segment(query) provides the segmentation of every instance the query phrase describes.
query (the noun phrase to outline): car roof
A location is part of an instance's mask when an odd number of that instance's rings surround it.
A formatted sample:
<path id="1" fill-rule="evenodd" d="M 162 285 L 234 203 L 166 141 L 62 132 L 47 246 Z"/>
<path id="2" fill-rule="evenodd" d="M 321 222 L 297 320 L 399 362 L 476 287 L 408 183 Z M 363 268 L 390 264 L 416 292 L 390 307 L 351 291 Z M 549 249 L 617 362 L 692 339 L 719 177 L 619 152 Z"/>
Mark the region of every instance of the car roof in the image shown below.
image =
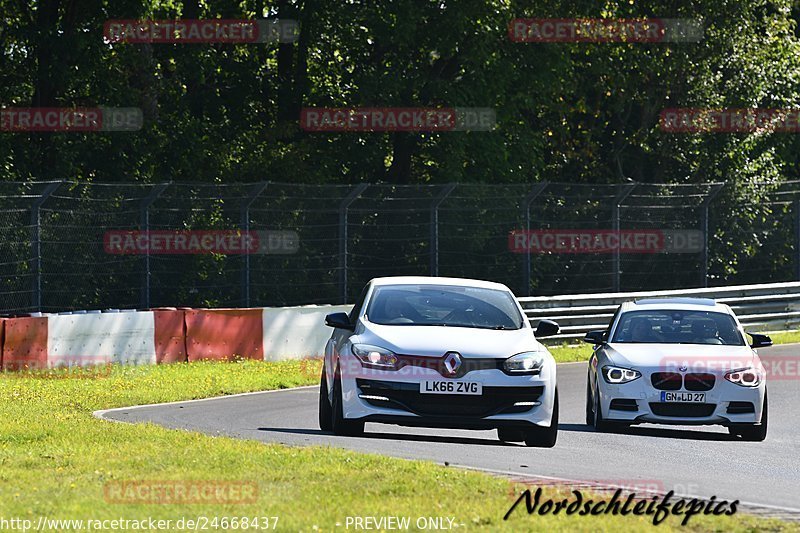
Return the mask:
<path id="1" fill-rule="evenodd" d="M 451 285 L 463 287 L 470 287 L 492 289 L 496 290 L 511 291 L 508 287 L 502 284 L 488 281 L 462 278 L 440 277 L 416 276 L 396 276 L 392 277 L 385 277 L 375 278 L 370 282 L 375 286 L 400 285 Z"/>
<path id="2" fill-rule="evenodd" d="M 622 305 L 623 311 L 644 310 L 687 310 L 696 311 L 719 312 L 728 314 L 732 314 L 730 307 L 725 304 L 719 303 L 712 299 L 704 298 L 676 297 L 666 297 L 664 298 L 649 298 L 624 302 Z"/>

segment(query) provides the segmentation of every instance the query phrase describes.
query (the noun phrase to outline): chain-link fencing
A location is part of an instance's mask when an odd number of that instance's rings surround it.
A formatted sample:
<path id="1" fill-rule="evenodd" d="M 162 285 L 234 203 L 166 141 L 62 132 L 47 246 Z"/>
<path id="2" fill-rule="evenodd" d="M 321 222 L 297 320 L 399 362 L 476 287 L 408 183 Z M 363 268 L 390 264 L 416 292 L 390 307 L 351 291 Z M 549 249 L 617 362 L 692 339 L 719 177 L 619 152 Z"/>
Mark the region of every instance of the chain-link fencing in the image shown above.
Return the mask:
<path id="1" fill-rule="evenodd" d="M 403 185 L 376 184 L 318 185 L 268 182 L 231 184 L 83 184 L 66 182 L 0 183 L 0 311 L 7 314 L 92 309 L 144 308 L 173 306 L 214 307 L 270 306 L 350 302 L 369 278 L 394 275 L 433 275 L 487 279 L 505 283 L 520 296 L 666 289 L 800 280 L 800 183 L 717 184 L 644 184 L 596 185 L 563 183 Z"/>

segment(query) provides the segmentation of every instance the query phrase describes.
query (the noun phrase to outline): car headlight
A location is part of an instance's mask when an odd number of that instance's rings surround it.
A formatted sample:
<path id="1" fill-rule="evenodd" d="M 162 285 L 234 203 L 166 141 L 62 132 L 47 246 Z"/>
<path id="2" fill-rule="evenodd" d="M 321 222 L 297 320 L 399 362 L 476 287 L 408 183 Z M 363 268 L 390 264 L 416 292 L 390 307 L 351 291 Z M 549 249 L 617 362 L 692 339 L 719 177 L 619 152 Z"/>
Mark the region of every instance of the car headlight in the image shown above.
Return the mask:
<path id="1" fill-rule="evenodd" d="M 611 366 L 604 366 L 602 369 L 603 378 L 610 384 L 623 384 L 634 380 L 640 377 L 641 373 L 635 370 L 621 367 Z"/>
<path id="2" fill-rule="evenodd" d="M 504 368 L 506 372 L 514 374 L 536 374 L 540 372 L 544 364 L 544 357 L 542 352 L 524 352 L 515 355 L 507 359 L 504 363 Z"/>
<path id="3" fill-rule="evenodd" d="M 724 375 L 725 379 L 732 383 L 745 387 L 756 387 L 760 385 L 763 377 L 762 372 L 758 369 L 751 367 L 747 367 L 728 372 Z"/>
<path id="4" fill-rule="evenodd" d="M 358 358 L 364 367 L 388 370 L 397 370 L 398 356 L 390 350 L 373 345 L 363 344 L 353 344 L 351 350 L 354 355 Z"/>

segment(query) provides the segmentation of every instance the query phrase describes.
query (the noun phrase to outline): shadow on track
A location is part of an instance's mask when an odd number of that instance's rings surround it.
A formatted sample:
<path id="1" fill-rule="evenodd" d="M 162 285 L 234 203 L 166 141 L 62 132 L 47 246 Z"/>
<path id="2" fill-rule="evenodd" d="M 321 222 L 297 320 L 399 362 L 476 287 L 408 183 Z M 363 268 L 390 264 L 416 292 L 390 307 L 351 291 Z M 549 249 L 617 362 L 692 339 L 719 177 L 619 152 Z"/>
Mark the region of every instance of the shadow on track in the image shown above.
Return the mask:
<path id="1" fill-rule="evenodd" d="M 738 439 L 726 433 L 701 431 L 688 429 L 676 429 L 650 426 L 646 427 L 640 426 L 634 426 L 611 428 L 606 431 L 600 432 L 595 431 L 592 427 L 584 424 L 559 424 L 559 431 L 577 432 L 586 433 L 597 433 L 616 434 L 630 436 L 639 436 L 690 440 L 709 441 L 734 441 Z"/>
<path id="2" fill-rule="evenodd" d="M 524 447 L 523 443 L 510 443 L 504 442 L 494 439 L 483 439 L 464 437 L 450 437 L 435 435 L 411 434 L 389 433 L 381 433 L 365 431 L 365 433 L 355 438 L 363 438 L 402 441 L 429 442 L 456 444 L 481 445 L 486 445 L 504 447 Z M 319 435 L 334 436 L 332 433 L 316 429 L 283 428 L 261 427 L 257 431 L 306 435 Z"/>

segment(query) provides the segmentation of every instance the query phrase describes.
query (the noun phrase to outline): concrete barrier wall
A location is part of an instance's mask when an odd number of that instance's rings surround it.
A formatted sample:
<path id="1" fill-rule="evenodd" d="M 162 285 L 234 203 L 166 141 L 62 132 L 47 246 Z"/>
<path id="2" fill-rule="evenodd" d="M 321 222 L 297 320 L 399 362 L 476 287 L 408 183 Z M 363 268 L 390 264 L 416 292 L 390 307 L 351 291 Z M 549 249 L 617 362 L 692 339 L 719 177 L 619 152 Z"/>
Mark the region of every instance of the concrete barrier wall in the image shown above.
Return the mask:
<path id="1" fill-rule="evenodd" d="M 47 366 L 77 366 L 108 363 L 141 364 L 156 364 L 154 312 L 150 311 L 140 312 L 94 313 L 63 315 L 52 315 L 47 317 Z"/>
<path id="2" fill-rule="evenodd" d="M 235 358 L 264 359 L 262 321 L 263 309 L 208 309 L 206 310 L 189 310 L 185 311 L 187 361 L 208 360 L 231 360 Z"/>
<path id="3" fill-rule="evenodd" d="M 61 366 L 86 366 L 109 363 L 148 364 L 243 358 L 272 361 L 321 357 L 331 332 L 324 324 L 325 315 L 335 312 L 350 312 L 350 305 L 280 308 L 228 309 L 159 309 L 148 311 L 94 312 L 0 319 L 0 365 L 7 370 L 37 369 Z"/>
<path id="4" fill-rule="evenodd" d="M 232 309 L 158 309 L 147 311 L 112 312 L 93 312 L 0 319 L 0 364 L 4 369 L 42 368 L 66 364 L 93 364 L 110 362 L 144 364 L 195 361 L 204 359 L 227 360 L 237 357 L 272 361 L 321 357 L 331 332 L 324 324 L 325 315 L 335 312 L 350 312 L 351 305 L 329 305 L 278 308 Z M 772 329 L 795 327 L 800 320 L 800 282 L 639 293 L 626 293 L 519 298 L 532 325 L 544 318 L 557 320 L 562 326 L 562 335 L 555 340 L 582 337 L 586 330 L 604 327 L 619 302 L 636 297 L 699 296 L 714 298 L 731 305 L 743 324 L 763 327 L 777 323 Z"/>
<path id="5" fill-rule="evenodd" d="M 24 317 L 5 320 L 5 332 L 2 350 L 3 354 L 3 368 L 10 370 L 19 370 L 27 368 L 44 368 L 48 366 L 48 350 L 47 346 L 48 332 L 48 317 Z"/>
<path id="6" fill-rule="evenodd" d="M 332 330 L 324 325 L 324 319 L 327 314 L 338 312 L 350 312 L 352 305 L 337 305 L 333 306 L 310 306 L 279 308 L 263 308 L 263 337 L 264 359 L 271 361 L 290 359 L 300 359 L 308 357 L 323 357 L 327 341 L 330 337 Z"/>

